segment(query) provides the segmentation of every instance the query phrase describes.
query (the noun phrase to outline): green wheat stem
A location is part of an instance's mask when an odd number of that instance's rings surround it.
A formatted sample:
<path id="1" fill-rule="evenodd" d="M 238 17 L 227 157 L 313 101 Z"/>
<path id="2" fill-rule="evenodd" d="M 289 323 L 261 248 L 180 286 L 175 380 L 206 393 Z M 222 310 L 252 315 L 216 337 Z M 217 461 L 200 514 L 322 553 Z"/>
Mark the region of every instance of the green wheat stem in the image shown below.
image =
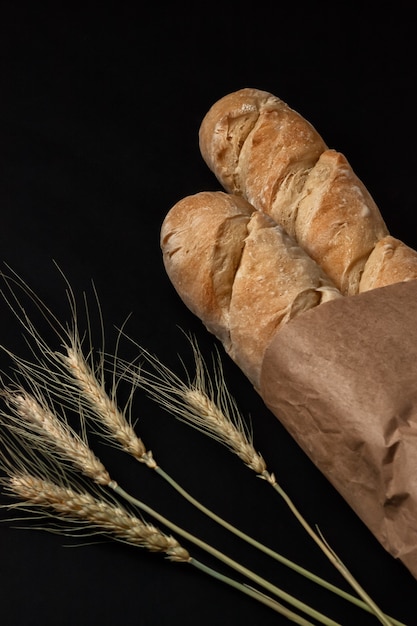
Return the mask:
<path id="1" fill-rule="evenodd" d="M 171 521 L 145 503 L 137 499 L 128 493 L 113 480 L 109 485 L 118 495 L 133 505 L 154 518 L 178 535 L 205 551 L 242 575 L 246 577 L 264 588 L 271 593 L 295 607 L 326 626 L 341 626 L 341 625 L 299 600 L 239 563 Z"/>
<path id="2" fill-rule="evenodd" d="M 358 594 L 362 598 L 384 626 L 392 626 L 396 622 L 385 615 L 372 599 L 366 592 L 331 548 L 320 537 L 308 523 L 299 511 L 288 495 L 274 478 L 271 479 L 269 472 L 265 471 L 262 475 L 272 486 L 284 500 L 288 507 L 304 529 L 315 542 L 333 565 L 349 583 Z"/>
<path id="3" fill-rule="evenodd" d="M 213 569 L 192 557 L 189 562 L 193 566 L 214 578 L 234 588 L 264 604 L 270 608 L 281 614 L 291 621 L 301 626 L 313 626 L 311 622 L 300 616 L 281 604 L 255 589 L 251 587 L 238 582 L 231 578 Z"/>
<path id="4" fill-rule="evenodd" d="M 196 499 L 188 492 L 174 479 L 164 470 L 158 464 L 152 469 L 183 497 L 199 510 L 232 533 L 238 537 L 262 552 L 317 584 L 341 597 L 369 613 L 374 613 L 368 603 L 343 590 L 310 571 L 306 569 L 248 535 L 219 516 Z M 391 617 L 388 617 L 395 626 L 406 626 L 403 623 Z"/>

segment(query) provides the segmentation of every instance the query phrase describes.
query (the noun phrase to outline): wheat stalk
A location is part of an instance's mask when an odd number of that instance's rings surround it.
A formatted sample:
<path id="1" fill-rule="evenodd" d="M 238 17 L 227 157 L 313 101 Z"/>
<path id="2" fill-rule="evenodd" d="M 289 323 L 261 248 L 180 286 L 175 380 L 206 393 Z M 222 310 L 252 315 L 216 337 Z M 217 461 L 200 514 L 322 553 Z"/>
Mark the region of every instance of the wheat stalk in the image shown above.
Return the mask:
<path id="1" fill-rule="evenodd" d="M 194 498 L 157 464 L 151 452 L 147 450 L 122 411 L 118 409 L 114 393 L 107 394 L 102 373 L 99 379 L 87 362 L 75 335 L 71 346 L 65 345 L 66 353 L 62 359 L 79 388 L 83 398 L 88 402 L 95 420 L 108 431 L 126 452 L 155 471 L 191 503 L 218 523 L 244 540 L 319 584 L 360 606 L 367 609 L 368 605 L 327 582 L 261 544 L 218 516 Z M 170 405 L 166 391 L 166 381 L 175 379 L 175 385 L 170 384 L 169 388 L 175 390 L 176 406 L 181 408 L 183 418 L 188 416 L 187 406 L 192 408 L 193 425 L 209 433 L 234 451 L 245 464 L 263 478 L 275 485 L 275 477 L 267 471 L 266 463 L 261 455 L 256 452 L 235 404 L 228 393 L 222 376 L 218 375 L 216 387 L 222 408 L 204 391 L 207 384 L 207 369 L 196 346 L 193 342 L 197 374 L 193 386 L 186 385 L 167 368 L 158 362 L 159 369 L 164 371 L 164 383 L 159 385 L 156 378 L 152 378 L 152 384 L 147 385 L 148 378 L 144 377 L 139 368 L 139 381 L 134 377 L 130 379 L 134 390 L 138 386 L 146 386 L 165 408 Z M 120 496 L 131 498 L 121 488 L 117 487 Z M 229 409 L 226 420 L 225 406 L 232 408 L 232 414 Z M 116 367 L 121 367 L 120 362 L 116 361 Z M 153 359 L 148 352 L 147 359 Z M 211 385 L 212 393 L 215 387 Z"/>
<path id="2" fill-rule="evenodd" d="M 165 471 L 156 462 L 151 451 L 147 451 L 142 441 L 126 418 L 125 412 L 120 411 L 115 400 L 115 394 L 108 395 L 105 388 L 102 368 L 100 368 L 101 375 L 99 379 L 86 360 L 75 335 L 71 346 L 65 345 L 66 353 L 62 359 L 80 390 L 83 400 L 88 402 L 95 420 L 117 441 L 124 450 L 156 472 L 190 502 L 200 510 L 233 533 L 308 578 L 358 605 L 366 609 L 367 605 L 350 595 L 266 547 L 224 520 L 194 498 Z M 178 405 L 187 415 L 187 406 L 192 406 L 193 424 L 201 429 L 213 433 L 216 438 L 227 445 L 253 470 L 273 484 L 275 478 L 267 472 L 265 461 L 260 454 L 256 452 L 235 406 L 226 392 L 223 377 L 218 376 L 219 383 L 217 387 L 223 400 L 222 404 L 233 408 L 234 421 L 224 418 L 225 412 L 204 391 L 207 379 L 205 366 L 201 358 L 196 358 L 197 372 L 195 383 L 191 388 L 176 378 L 175 385 L 169 386 L 177 392 Z M 168 396 L 165 385 L 157 385 L 154 378 L 151 385 L 146 387 L 163 403 L 168 402 Z M 159 362 L 159 369 L 164 368 L 165 378 L 172 378 L 176 376 Z M 120 487 L 116 487 L 122 497 L 128 497 L 134 502 Z M 192 343 L 196 357 L 199 353 L 196 346 Z M 138 380 L 131 379 L 133 390 Z M 142 385 L 146 379 L 139 376 Z M 116 362 L 116 367 L 120 367 L 120 362 Z"/>
<path id="3" fill-rule="evenodd" d="M 128 368 L 125 364 L 121 374 L 143 389 L 166 410 L 195 428 L 210 436 L 227 447 L 261 478 L 267 481 L 281 496 L 294 516 L 332 564 L 340 573 L 362 600 L 360 606 L 373 613 L 384 626 L 392 626 L 396 620 L 384 614 L 321 535 L 316 532 L 305 519 L 289 496 L 277 481 L 274 473 L 269 471 L 263 458 L 254 448 L 252 438 L 245 425 L 242 416 L 237 413 L 236 402 L 230 394 L 225 383 L 218 353 L 214 371 L 214 382 L 210 379 L 207 367 L 195 342 L 191 340 L 195 363 L 195 375 L 192 381 L 187 373 L 187 382 L 185 382 L 161 362 L 158 358 L 142 349 L 143 358 L 153 367 L 155 371 L 145 370 L 143 366 Z M 353 596 L 347 595 L 347 599 L 359 604 Z M 332 590 L 338 594 L 337 588 Z"/>
<path id="4" fill-rule="evenodd" d="M 137 370 L 137 375 L 132 375 L 133 367 L 123 366 L 124 377 L 129 370 L 132 387 L 143 386 L 167 409 L 174 409 L 185 419 L 192 417 L 192 423 L 199 429 L 209 433 L 215 438 L 232 449 L 247 466 L 272 484 L 275 484 L 275 477 L 267 472 L 266 463 L 262 457 L 254 448 L 252 441 L 236 407 L 225 386 L 223 376 L 217 374 L 217 384 L 210 386 L 207 370 L 195 343 L 191 342 L 194 352 L 197 374 L 192 385 L 186 385 L 172 372 L 148 353 L 146 358 L 158 366 L 158 372 L 163 372 L 162 378 L 142 375 L 142 369 Z M 365 610 L 369 610 L 368 605 L 357 598 L 335 586 L 262 544 L 223 519 L 192 496 L 160 466 L 156 462 L 151 451 L 147 451 L 143 443 L 127 420 L 125 413 L 118 409 L 114 392 L 108 395 L 105 389 L 102 366 L 95 371 L 100 371 L 99 379 L 91 366 L 87 363 L 76 335 L 74 335 L 71 346 L 65 345 L 66 354 L 61 358 L 81 391 L 83 401 L 86 400 L 92 411 L 93 419 L 113 437 L 124 450 L 153 470 L 187 500 L 206 515 L 251 545 L 271 556 L 281 563 Z M 205 391 L 208 383 L 212 394 L 217 388 L 217 401 L 222 405 L 221 409 Z M 221 361 L 218 357 L 216 371 L 220 372 Z M 121 361 L 116 361 L 116 367 L 122 369 Z M 122 496 L 126 498 L 126 493 L 118 487 Z"/>

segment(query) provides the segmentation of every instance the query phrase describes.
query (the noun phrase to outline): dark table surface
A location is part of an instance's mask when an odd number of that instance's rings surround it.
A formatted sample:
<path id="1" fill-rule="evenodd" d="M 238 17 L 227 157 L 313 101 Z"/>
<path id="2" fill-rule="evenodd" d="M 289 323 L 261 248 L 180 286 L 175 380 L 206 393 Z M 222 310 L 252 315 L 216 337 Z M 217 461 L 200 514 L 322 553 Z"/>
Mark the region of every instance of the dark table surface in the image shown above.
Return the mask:
<path id="1" fill-rule="evenodd" d="M 92 283 L 98 293 L 109 350 L 127 317 L 126 333 L 181 375 L 180 357 L 191 364 L 190 347 L 183 331 L 194 333 L 204 354 L 209 357 L 217 343 L 179 300 L 164 271 L 159 244 L 159 226 L 170 207 L 187 194 L 220 188 L 200 156 L 197 135 L 202 118 L 217 98 L 242 87 L 258 87 L 279 96 L 311 122 L 331 147 L 343 152 L 380 207 L 391 234 L 416 247 L 414 178 L 416 165 L 416 19 L 410 3 L 398 2 L 364 10 L 364 3 L 273 3 L 274 8 L 238 5 L 217 6 L 177 3 L 139 8 L 127 3 L 87 5 L 79 11 L 52 5 L 49 9 L 4 1 L 0 5 L 0 254 L 4 272 L 17 272 L 64 324 L 70 317 L 62 271 L 82 306 L 84 291 L 94 298 Z M 27 527 L 31 522 L 10 523 L 13 512 L 2 509 L 0 532 L 0 613 L 2 626 L 147 626 L 211 624 L 222 626 L 290 623 L 259 603 L 187 566 L 99 537 L 76 539 Z M 249 534 L 344 589 L 350 589 L 273 492 L 225 448 L 170 416 L 139 391 L 134 405 L 138 431 L 163 468 L 206 505 Z M 236 366 L 221 351 L 226 381 L 244 416 L 252 421 L 255 444 L 308 521 L 315 525 L 381 608 L 409 626 L 416 624 L 416 581 L 404 566 L 387 553 L 266 408 Z M 246 546 L 185 503 L 153 474 L 98 440 L 96 451 L 109 464 L 118 481 L 168 517 L 343 625 L 376 624 L 377 620 Z M 21 328 L 4 301 L 0 303 L 0 344 L 24 356 L 28 354 Z M 121 356 L 132 359 L 137 351 L 129 341 L 121 342 Z M 90 313 L 94 332 L 100 329 L 100 317 L 93 303 Z M 7 373 L 11 360 L 2 352 L 0 369 Z"/>

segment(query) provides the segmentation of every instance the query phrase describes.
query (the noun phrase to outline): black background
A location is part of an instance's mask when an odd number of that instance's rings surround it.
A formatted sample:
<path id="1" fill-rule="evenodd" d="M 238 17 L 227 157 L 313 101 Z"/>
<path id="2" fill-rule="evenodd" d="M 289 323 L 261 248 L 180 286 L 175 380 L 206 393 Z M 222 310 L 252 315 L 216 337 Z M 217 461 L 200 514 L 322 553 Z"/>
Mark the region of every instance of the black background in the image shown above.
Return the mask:
<path id="1" fill-rule="evenodd" d="M 153 3 L 145 8 L 129 3 L 86 5 L 79 11 L 55 4 L 0 2 L 0 257 L 24 279 L 64 322 L 68 317 L 64 283 L 53 262 L 58 264 L 79 298 L 96 284 L 110 345 L 116 328 L 131 314 L 126 328 L 129 335 L 181 374 L 178 354 L 188 361 L 190 348 L 181 329 L 195 333 L 203 353 L 209 356 L 216 342 L 178 299 L 164 271 L 159 246 L 159 228 L 172 204 L 188 194 L 220 187 L 199 154 L 197 133 L 202 118 L 217 98 L 242 87 L 255 87 L 275 93 L 314 124 L 329 145 L 344 153 L 378 204 L 392 234 L 417 247 L 415 224 L 416 117 L 416 20 L 411 2 L 380 3 L 252 3 L 250 4 Z M 86 544 L 45 532 L 12 528 L 3 509 L 0 530 L 0 615 L 3 626 L 164 625 L 216 624 L 220 626 L 286 624 L 286 618 L 187 566 L 167 563 L 162 557 L 109 541 Z M 248 533 L 343 588 L 347 585 L 296 523 L 277 495 L 227 450 L 168 415 L 143 396 L 137 398 L 138 431 L 160 464 L 196 497 Z M 225 376 L 243 414 L 252 418 L 255 444 L 309 522 L 315 524 L 373 598 L 386 611 L 411 626 L 416 623 L 416 581 L 402 565 L 389 556 L 268 411 L 237 368 L 224 357 Z M 378 621 L 251 550 L 186 505 L 149 471 L 98 442 L 96 450 L 118 480 L 158 510 L 342 624 L 372 624 Z M 4 303 L 0 305 L 0 345 L 26 354 L 19 326 Z M 7 371 L 10 362 L 3 353 L 0 368 Z"/>

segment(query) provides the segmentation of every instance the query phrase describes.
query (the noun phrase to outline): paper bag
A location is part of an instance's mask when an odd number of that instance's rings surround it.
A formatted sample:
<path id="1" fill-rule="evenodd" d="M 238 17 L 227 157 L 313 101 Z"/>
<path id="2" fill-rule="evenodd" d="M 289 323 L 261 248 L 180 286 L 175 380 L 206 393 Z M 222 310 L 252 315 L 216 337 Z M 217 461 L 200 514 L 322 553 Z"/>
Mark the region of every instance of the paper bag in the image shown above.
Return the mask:
<path id="1" fill-rule="evenodd" d="M 315 464 L 340 493 L 386 549 L 396 558 L 400 559 L 417 579 L 417 281 L 409 281 L 329 302 L 299 316 L 280 329 L 267 349 L 263 363 L 260 394 L 267 405 Z"/>

